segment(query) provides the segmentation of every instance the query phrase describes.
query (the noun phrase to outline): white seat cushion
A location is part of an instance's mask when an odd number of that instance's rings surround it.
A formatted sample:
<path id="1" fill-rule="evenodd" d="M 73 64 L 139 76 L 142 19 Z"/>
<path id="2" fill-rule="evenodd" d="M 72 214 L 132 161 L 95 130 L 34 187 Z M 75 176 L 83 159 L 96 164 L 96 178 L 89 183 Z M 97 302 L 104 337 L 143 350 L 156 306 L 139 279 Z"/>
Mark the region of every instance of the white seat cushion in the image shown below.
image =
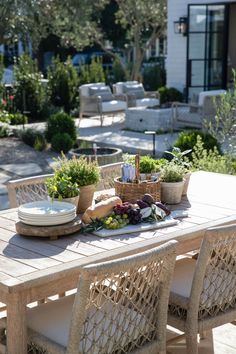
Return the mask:
<path id="1" fill-rule="evenodd" d="M 116 88 L 116 92 L 117 94 L 121 94 L 124 93 L 124 84 L 128 84 L 130 85 L 135 84 L 133 85 L 138 84 L 138 81 L 127 81 L 125 82 L 118 82 L 115 84 L 114 85 Z"/>
<path id="2" fill-rule="evenodd" d="M 127 105 L 125 101 L 113 100 L 112 101 L 102 102 L 102 112 L 106 113 L 109 112 L 120 111 L 125 110 L 127 109 Z"/>
<path id="3" fill-rule="evenodd" d="M 106 303 L 100 310 L 95 313 L 94 308 L 89 310 L 88 317 L 93 319 L 93 324 L 86 323 L 86 339 L 80 343 L 80 350 L 87 353 L 91 348 L 91 353 L 95 354 L 99 354 L 99 348 L 96 347 L 100 344 L 102 347 L 106 347 L 109 337 L 116 336 L 116 344 L 123 346 L 137 339 L 141 330 L 143 334 L 153 330 L 153 326 L 149 323 L 145 317 L 134 310 L 127 307 L 121 310 L 119 306 L 111 303 Z M 72 308 L 74 301 L 74 295 L 67 296 L 59 300 L 47 303 L 34 308 L 28 309 L 27 315 L 28 327 L 38 333 L 48 338 L 54 342 L 64 347 L 67 347 L 72 312 Z M 108 352 L 112 351 L 112 347 L 108 347 L 107 353 Z M 96 323 L 96 327 L 91 325 Z M 104 317 L 104 313 L 106 313 L 105 320 Z"/>
<path id="4" fill-rule="evenodd" d="M 189 258 L 184 258 L 177 261 L 175 267 L 173 278 L 171 286 L 171 292 L 172 292 L 185 298 L 185 299 L 189 298 L 191 290 L 193 277 L 194 272 L 196 264 L 196 260 Z"/>
<path id="5" fill-rule="evenodd" d="M 216 313 L 215 307 L 220 304 L 222 310 L 229 307 L 229 302 L 236 298 L 235 281 L 235 274 L 228 272 L 228 270 L 220 267 L 214 267 L 211 271 L 211 273 L 208 272 L 208 277 L 204 279 L 203 290 L 200 299 L 200 307 L 202 307 L 205 312 L 202 311 L 199 315 L 199 317 L 207 316 L 212 307 Z M 177 305 L 180 308 L 187 310 L 189 301 L 194 273 L 195 272 L 196 260 L 189 258 L 184 258 L 177 261 L 175 267 L 171 288 L 169 304 Z"/>
<path id="6" fill-rule="evenodd" d="M 159 100 L 155 98 L 143 98 L 141 99 L 137 99 L 136 102 L 136 106 L 139 107 L 145 107 L 150 106 L 151 107 L 159 105 Z"/>
<path id="7" fill-rule="evenodd" d="M 79 88 L 80 90 L 80 92 L 82 95 L 83 96 L 89 97 L 90 96 L 89 92 L 89 88 L 92 87 L 101 87 L 105 86 L 105 83 L 101 82 L 99 83 L 93 83 L 81 85 Z"/>
<path id="8" fill-rule="evenodd" d="M 109 101 L 113 100 L 113 96 L 111 90 L 109 86 L 91 86 L 93 87 L 89 87 L 89 94 L 92 96 L 100 96 L 102 99 L 102 101 Z"/>
<path id="9" fill-rule="evenodd" d="M 199 97 L 198 104 L 201 106 L 203 106 L 204 100 L 206 96 L 215 96 L 223 94 L 226 94 L 227 91 L 222 89 L 220 90 L 215 90 L 207 91 L 203 91 L 199 93 Z"/>

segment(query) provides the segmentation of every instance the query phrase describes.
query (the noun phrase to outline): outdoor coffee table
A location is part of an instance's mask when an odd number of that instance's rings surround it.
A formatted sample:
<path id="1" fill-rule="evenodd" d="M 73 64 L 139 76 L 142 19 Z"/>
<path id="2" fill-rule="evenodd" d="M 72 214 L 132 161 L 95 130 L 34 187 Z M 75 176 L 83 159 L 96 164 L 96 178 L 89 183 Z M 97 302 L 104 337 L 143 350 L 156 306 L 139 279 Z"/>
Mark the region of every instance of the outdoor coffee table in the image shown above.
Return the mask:
<path id="1" fill-rule="evenodd" d="M 66 236 L 54 241 L 19 236 L 15 232 L 15 223 L 17 219 L 17 209 L 9 209 L 0 213 L 0 301 L 7 305 L 7 354 L 27 354 L 27 340 L 26 305 L 30 303 L 77 287 L 79 275 L 79 267 L 83 265 L 134 253 L 156 246 L 171 239 L 179 240 L 178 255 L 199 247 L 205 230 L 210 227 L 236 222 L 236 177 L 227 175 L 202 172 L 195 172 L 191 178 L 190 183 L 188 197 L 183 198 L 182 203 L 171 209 L 188 209 L 189 216 L 181 221 L 178 225 L 158 230 L 154 230 L 141 233 L 126 234 L 103 239 L 91 234 L 85 235 L 77 234 Z"/>
<path id="2" fill-rule="evenodd" d="M 137 107 L 127 108 L 125 115 L 125 128 L 130 129 L 136 131 L 140 131 L 142 132 L 146 130 L 163 131 L 167 131 L 171 129 L 172 109 L 168 108 L 159 109 L 161 108 L 153 109 L 155 108 Z"/>

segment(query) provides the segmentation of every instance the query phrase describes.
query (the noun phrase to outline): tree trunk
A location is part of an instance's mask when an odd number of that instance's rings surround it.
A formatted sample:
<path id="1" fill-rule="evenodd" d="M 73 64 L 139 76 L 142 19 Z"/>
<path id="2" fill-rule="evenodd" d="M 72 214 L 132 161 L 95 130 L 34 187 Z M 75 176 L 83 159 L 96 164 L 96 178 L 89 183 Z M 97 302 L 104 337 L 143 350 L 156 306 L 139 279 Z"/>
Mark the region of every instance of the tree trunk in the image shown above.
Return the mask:
<path id="1" fill-rule="evenodd" d="M 133 80 L 140 80 L 141 76 L 141 67 L 144 55 L 144 53 L 141 48 L 140 43 L 141 39 L 140 37 L 139 28 L 136 26 L 134 34 L 134 43 L 135 57 L 133 58 L 131 78 Z"/>

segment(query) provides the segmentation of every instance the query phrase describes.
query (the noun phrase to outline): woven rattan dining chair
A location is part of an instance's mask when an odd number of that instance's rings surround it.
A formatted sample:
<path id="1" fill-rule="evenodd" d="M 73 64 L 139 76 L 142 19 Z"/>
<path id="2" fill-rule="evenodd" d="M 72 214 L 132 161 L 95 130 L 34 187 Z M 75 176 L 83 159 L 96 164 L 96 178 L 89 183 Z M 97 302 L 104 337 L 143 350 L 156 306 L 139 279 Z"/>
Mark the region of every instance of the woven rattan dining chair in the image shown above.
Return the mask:
<path id="1" fill-rule="evenodd" d="M 24 203 L 47 199 L 47 191 L 46 187 L 45 182 L 47 178 L 53 176 L 51 173 L 46 175 L 36 176 L 15 180 L 9 181 L 7 184 L 8 193 L 10 205 L 11 208 L 15 208 Z"/>
<path id="2" fill-rule="evenodd" d="M 53 174 L 44 175 L 31 177 L 15 180 L 9 181 L 7 184 L 8 194 L 11 208 L 15 208 L 24 203 L 47 199 L 47 189 L 45 183 L 46 179 L 53 176 Z M 100 166 L 101 179 L 96 189 L 101 190 L 112 188 L 114 187 L 114 178 L 121 175 L 122 162 L 117 162 L 117 163 Z"/>
<path id="3" fill-rule="evenodd" d="M 37 348 L 38 353 L 57 354 L 87 354 L 150 353 L 165 353 L 166 343 L 166 327 L 168 302 L 171 279 L 173 274 L 175 258 L 176 241 L 171 241 L 158 247 L 135 255 L 101 263 L 82 267 L 76 294 L 51 302 L 27 310 L 27 321 L 29 329 L 28 340 L 31 348 Z"/>
<path id="4" fill-rule="evenodd" d="M 187 351 L 188 354 L 198 354 L 198 346 L 197 341 L 198 335 L 211 330 L 216 327 L 233 321 L 236 317 L 236 224 L 228 226 L 224 226 L 207 230 L 201 246 L 200 252 L 197 260 L 186 258 L 177 261 L 171 287 L 169 306 L 168 324 L 173 327 L 185 332 Z"/>

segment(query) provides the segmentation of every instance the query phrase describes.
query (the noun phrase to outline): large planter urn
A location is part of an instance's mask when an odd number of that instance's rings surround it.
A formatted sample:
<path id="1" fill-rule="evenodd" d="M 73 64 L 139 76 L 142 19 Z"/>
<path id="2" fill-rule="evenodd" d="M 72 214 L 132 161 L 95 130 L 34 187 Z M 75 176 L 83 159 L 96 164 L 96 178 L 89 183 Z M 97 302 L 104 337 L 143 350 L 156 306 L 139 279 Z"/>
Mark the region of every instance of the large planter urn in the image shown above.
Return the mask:
<path id="1" fill-rule="evenodd" d="M 94 184 L 92 185 L 84 186 L 80 187 L 80 196 L 77 208 L 77 214 L 82 213 L 90 206 L 91 206 L 92 203 L 95 190 L 95 186 Z"/>
<path id="2" fill-rule="evenodd" d="M 161 182 L 161 200 L 163 203 L 172 204 L 177 204 L 181 202 L 181 199 L 183 191 L 185 180 L 184 180 L 180 182 Z"/>

